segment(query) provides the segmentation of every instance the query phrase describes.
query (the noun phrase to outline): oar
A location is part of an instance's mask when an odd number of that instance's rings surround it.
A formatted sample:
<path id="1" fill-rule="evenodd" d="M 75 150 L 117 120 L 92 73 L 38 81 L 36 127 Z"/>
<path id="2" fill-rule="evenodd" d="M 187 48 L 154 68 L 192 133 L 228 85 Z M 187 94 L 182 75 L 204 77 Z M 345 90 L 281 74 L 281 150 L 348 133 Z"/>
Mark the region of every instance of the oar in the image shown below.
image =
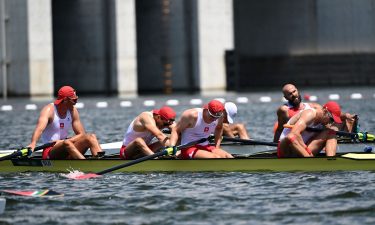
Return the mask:
<path id="1" fill-rule="evenodd" d="M 6 160 L 21 156 L 21 157 L 25 157 L 31 154 L 32 153 L 30 148 L 23 148 L 18 150 L 17 150 L 10 154 L 2 157 L 1 156 L 0 161 Z M 35 151 L 41 150 L 45 148 L 53 146 L 56 143 L 54 142 L 49 142 L 51 143 L 47 143 L 40 146 L 35 147 L 34 150 Z"/>
<path id="2" fill-rule="evenodd" d="M 362 142 L 374 142 L 375 140 L 375 135 L 371 134 L 369 134 L 366 132 L 360 132 L 356 133 L 340 131 L 336 131 L 331 129 L 336 135 L 340 136 L 344 136 L 349 137 L 353 139 L 358 140 Z M 321 128 L 307 127 L 306 130 L 309 131 L 316 132 L 320 132 L 326 129 L 330 129 L 328 128 Z M 294 125 L 285 124 L 284 127 L 285 128 L 293 128 Z"/>
<path id="3" fill-rule="evenodd" d="M 134 165 L 143 162 L 147 160 L 156 158 L 160 156 L 168 155 L 172 155 L 172 150 L 169 148 L 162 148 L 164 149 L 154 154 L 142 157 L 138 159 L 118 165 L 102 171 L 96 173 L 92 173 L 80 175 L 76 177 L 70 177 L 70 178 L 78 180 L 85 179 L 94 178 L 99 176 L 116 170 Z M 187 148 L 206 141 L 209 139 L 207 138 L 201 138 L 203 139 L 196 140 L 183 145 L 176 146 L 177 149 Z"/>
<path id="4" fill-rule="evenodd" d="M 234 138 L 223 136 L 222 139 L 222 141 L 228 141 L 237 142 L 249 145 L 261 145 L 272 146 L 276 146 L 279 144 L 274 142 L 259 141 L 248 139 L 244 139 Z"/>

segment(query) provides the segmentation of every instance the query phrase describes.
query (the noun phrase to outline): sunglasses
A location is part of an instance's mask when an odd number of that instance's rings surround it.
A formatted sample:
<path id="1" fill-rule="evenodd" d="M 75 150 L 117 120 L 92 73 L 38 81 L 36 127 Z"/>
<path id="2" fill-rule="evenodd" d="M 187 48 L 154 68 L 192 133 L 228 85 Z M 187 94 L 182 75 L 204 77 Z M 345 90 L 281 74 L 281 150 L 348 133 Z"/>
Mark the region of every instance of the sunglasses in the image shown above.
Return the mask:
<path id="1" fill-rule="evenodd" d="M 74 103 L 77 103 L 78 99 L 78 96 L 75 97 L 77 98 L 72 98 L 68 97 L 69 100 Z"/>
<path id="2" fill-rule="evenodd" d="M 175 119 L 165 119 L 165 118 L 161 116 L 162 120 L 165 121 L 164 124 L 164 126 L 168 126 L 174 123 Z"/>
<path id="3" fill-rule="evenodd" d="M 335 122 L 334 121 L 333 114 L 332 116 L 331 112 L 329 112 L 328 110 L 326 111 L 331 123 Z"/>
<path id="4" fill-rule="evenodd" d="M 223 114 L 223 111 L 216 113 L 211 113 L 209 109 L 208 108 L 208 112 L 211 117 L 216 119 L 220 118 Z"/>

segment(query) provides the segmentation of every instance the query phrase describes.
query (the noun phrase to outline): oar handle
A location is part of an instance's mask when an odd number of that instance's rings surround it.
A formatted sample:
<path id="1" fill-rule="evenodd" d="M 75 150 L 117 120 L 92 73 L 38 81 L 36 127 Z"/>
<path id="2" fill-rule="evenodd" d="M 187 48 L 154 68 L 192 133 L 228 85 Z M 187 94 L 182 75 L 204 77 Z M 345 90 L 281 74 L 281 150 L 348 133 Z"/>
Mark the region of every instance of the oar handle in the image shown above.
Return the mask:
<path id="1" fill-rule="evenodd" d="M 7 160 L 17 157 L 21 156 L 25 157 L 30 155 L 31 153 L 31 149 L 29 148 L 21 148 L 23 149 L 19 149 L 8 155 L 4 156 L 0 158 L 0 161 Z M 34 152 L 40 150 L 45 149 L 45 148 L 53 146 L 56 143 L 54 142 L 50 142 L 36 147 L 34 148 Z"/>
<path id="2" fill-rule="evenodd" d="M 279 144 L 274 142 L 259 141 L 248 139 L 244 139 L 234 138 L 223 136 L 222 140 L 225 141 L 239 142 L 240 143 L 252 145 L 261 145 L 272 146 L 276 146 Z"/>

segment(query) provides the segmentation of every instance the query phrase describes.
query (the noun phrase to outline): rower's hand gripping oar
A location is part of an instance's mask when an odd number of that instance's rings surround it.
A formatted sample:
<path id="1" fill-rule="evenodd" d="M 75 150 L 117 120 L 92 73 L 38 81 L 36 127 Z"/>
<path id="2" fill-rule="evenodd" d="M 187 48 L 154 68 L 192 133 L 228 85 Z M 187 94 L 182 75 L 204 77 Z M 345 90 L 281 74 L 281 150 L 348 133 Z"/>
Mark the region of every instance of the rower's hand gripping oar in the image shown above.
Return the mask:
<path id="1" fill-rule="evenodd" d="M 27 147 L 14 151 L 13 153 L 12 153 L 8 155 L 4 156 L 0 158 L 0 161 L 7 160 L 18 157 L 26 157 L 31 155 L 32 153 L 32 152 L 31 148 Z M 56 143 L 54 142 L 50 142 L 34 148 L 34 152 L 40 150 L 45 149 L 45 148 L 53 146 Z"/>
<path id="2" fill-rule="evenodd" d="M 354 133 L 341 131 L 337 131 L 330 129 L 330 130 L 334 131 L 336 135 L 341 136 L 349 137 L 354 140 L 357 140 L 361 142 L 374 142 L 375 140 L 375 135 L 367 133 L 368 132 L 362 132 Z M 307 127 L 306 130 L 309 131 L 316 132 L 320 132 L 324 130 L 324 129 L 328 129 L 330 128 L 321 128 Z M 285 123 L 284 128 L 293 128 L 293 125 L 286 124 Z"/>
<path id="3" fill-rule="evenodd" d="M 198 140 L 190 142 L 186 144 L 173 147 L 166 147 L 162 150 L 154 154 L 142 157 L 138 159 L 133 160 L 129 162 L 115 166 L 99 172 L 95 173 L 84 174 L 76 177 L 70 177 L 70 178 L 78 180 L 94 178 L 99 176 L 116 170 L 134 165 L 145 161 L 151 159 L 166 155 L 173 155 L 176 153 L 177 149 L 181 149 L 190 147 L 208 140 L 208 138 L 203 138 Z"/>
<path id="4" fill-rule="evenodd" d="M 222 141 L 227 141 L 238 142 L 247 145 L 261 145 L 272 146 L 276 146 L 279 144 L 274 142 L 259 141 L 248 139 L 230 138 L 232 137 L 223 136 L 222 139 Z"/>

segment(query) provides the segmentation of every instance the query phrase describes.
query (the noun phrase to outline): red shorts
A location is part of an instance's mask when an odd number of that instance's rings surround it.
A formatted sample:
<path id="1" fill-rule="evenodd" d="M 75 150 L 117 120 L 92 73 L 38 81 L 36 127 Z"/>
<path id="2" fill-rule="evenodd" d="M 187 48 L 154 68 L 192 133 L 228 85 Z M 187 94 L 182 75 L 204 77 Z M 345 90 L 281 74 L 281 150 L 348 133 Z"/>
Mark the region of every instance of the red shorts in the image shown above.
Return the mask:
<path id="1" fill-rule="evenodd" d="M 50 159 L 50 156 L 49 156 L 51 149 L 55 146 L 53 145 L 49 147 L 43 149 L 42 158 L 42 159 L 47 160 L 45 159 Z"/>
<path id="2" fill-rule="evenodd" d="M 284 155 L 280 148 L 280 141 L 278 141 L 277 150 L 277 157 L 279 158 L 283 158 L 284 156 Z"/>
<path id="3" fill-rule="evenodd" d="M 126 146 L 122 145 L 122 147 L 120 149 L 120 154 L 119 155 L 120 159 L 128 160 L 129 158 L 127 154 L 126 153 Z"/>
<path id="4" fill-rule="evenodd" d="M 189 148 L 183 149 L 181 149 L 181 158 L 184 159 L 193 159 L 198 150 L 202 150 L 212 152 L 215 148 L 214 146 L 208 145 L 203 145 L 205 146 L 200 145 L 196 145 Z"/>

